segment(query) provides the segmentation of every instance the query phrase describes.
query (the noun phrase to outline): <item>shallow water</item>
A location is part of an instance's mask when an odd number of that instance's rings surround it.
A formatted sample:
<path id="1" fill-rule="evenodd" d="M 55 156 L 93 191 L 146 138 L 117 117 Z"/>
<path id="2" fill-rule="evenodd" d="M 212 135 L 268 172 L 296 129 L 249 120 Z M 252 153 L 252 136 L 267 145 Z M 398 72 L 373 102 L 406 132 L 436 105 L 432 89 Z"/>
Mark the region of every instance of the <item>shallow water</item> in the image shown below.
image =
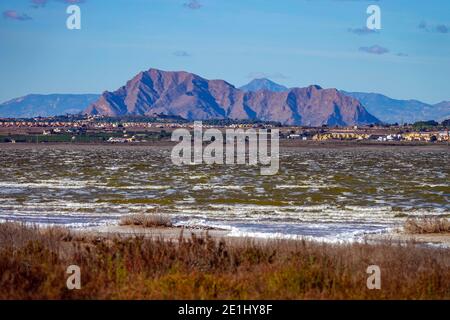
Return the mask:
<path id="1" fill-rule="evenodd" d="M 47 224 L 59 224 L 77 228 L 117 223 L 121 216 L 132 213 L 157 212 L 170 214 L 177 225 L 211 226 L 231 230 L 231 234 L 237 236 L 249 235 L 263 237 L 304 237 L 328 241 L 354 240 L 367 233 L 384 232 L 401 224 L 407 216 L 434 215 L 450 216 L 450 149 L 384 148 L 331 148 L 325 149 L 291 148 L 281 150 L 279 175 L 261 177 L 259 168 L 239 165 L 229 166 L 173 166 L 170 160 L 170 148 L 156 147 L 68 147 L 4 148 L 0 147 L 0 219 Z"/>

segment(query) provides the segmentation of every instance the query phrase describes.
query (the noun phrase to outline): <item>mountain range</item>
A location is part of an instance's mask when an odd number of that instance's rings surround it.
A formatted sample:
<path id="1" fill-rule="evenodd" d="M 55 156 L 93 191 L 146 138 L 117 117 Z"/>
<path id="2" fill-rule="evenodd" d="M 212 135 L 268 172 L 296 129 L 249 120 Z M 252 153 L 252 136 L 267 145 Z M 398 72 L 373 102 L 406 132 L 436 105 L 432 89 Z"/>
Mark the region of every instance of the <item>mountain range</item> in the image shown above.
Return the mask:
<path id="1" fill-rule="evenodd" d="M 349 92 L 341 91 L 342 93 L 358 99 L 367 109 L 371 113 L 386 123 L 413 123 L 419 121 L 435 120 L 440 121 L 450 118 L 450 101 L 444 101 L 438 104 L 432 105 L 416 100 L 403 100 L 393 99 L 381 94 L 373 93 Z"/>
<path id="2" fill-rule="evenodd" d="M 35 94 L 31 94 L 11 100 L 4 103 L 0 104 L 0 117 L 17 118 L 29 118 L 39 116 L 45 117 L 50 116 L 70 114 L 75 114 L 81 111 L 99 98 L 99 94 L 51 94 L 47 95 Z"/>
<path id="3" fill-rule="evenodd" d="M 376 93 L 350 92 L 341 90 L 340 92 L 348 96 L 350 96 L 360 101 L 367 110 L 370 113 L 385 123 L 413 123 L 419 121 L 433 120 L 442 121 L 450 118 L 450 101 L 444 101 L 434 105 L 429 104 L 416 100 L 405 100 L 393 99 L 382 94 Z M 257 91 L 261 90 L 278 91 L 288 91 L 289 89 L 270 80 L 264 79 L 256 79 L 241 88 L 246 91 Z"/>
<path id="4" fill-rule="evenodd" d="M 167 72 L 155 69 L 151 69 L 137 75 L 124 86 L 113 92 L 106 91 L 102 95 L 94 94 L 54 94 L 46 95 L 32 94 L 8 101 L 0 105 L 0 117 L 14 117 L 18 118 L 59 115 L 80 113 L 112 115 L 141 115 L 164 114 L 180 116 L 190 120 L 197 119 L 258 119 L 268 121 L 279 121 L 286 124 L 319 125 L 325 124 L 334 125 L 375 123 L 379 121 L 390 123 L 411 123 L 423 120 L 435 120 L 440 121 L 450 118 L 450 100 L 433 105 L 415 100 L 397 100 L 378 93 L 370 93 L 339 91 L 335 89 L 323 89 L 317 85 L 304 88 L 288 88 L 265 78 L 253 80 L 246 85 L 238 88 L 222 80 L 208 80 L 189 72 Z"/>
<path id="5" fill-rule="evenodd" d="M 85 114 L 110 116 L 139 115 L 151 116 L 156 114 L 177 115 L 189 120 L 231 119 L 242 120 L 249 120 L 274 121 L 289 125 L 319 126 L 324 125 L 348 125 L 380 123 L 380 121 L 369 113 L 358 100 L 345 95 L 334 89 L 323 89 L 318 86 L 311 86 L 304 88 L 292 88 L 286 91 L 276 92 L 268 90 L 246 91 L 237 88 L 223 80 L 208 80 L 192 73 L 184 72 L 170 72 L 153 69 L 141 72 L 119 89 L 113 92 L 105 91 L 99 99 L 88 107 L 84 112 Z"/>

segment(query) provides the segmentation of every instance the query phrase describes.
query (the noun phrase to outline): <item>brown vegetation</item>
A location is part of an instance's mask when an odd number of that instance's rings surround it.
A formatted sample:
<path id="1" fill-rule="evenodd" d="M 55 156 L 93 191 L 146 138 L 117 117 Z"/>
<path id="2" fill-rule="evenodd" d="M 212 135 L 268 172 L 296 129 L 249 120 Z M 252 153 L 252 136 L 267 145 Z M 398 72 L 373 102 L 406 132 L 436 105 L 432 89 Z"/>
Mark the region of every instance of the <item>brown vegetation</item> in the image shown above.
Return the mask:
<path id="1" fill-rule="evenodd" d="M 122 218 L 119 225 L 125 226 L 129 226 L 131 225 L 136 226 L 140 226 L 148 228 L 157 227 L 171 227 L 172 223 L 170 217 L 160 214 L 132 214 L 134 215 L 129 215 Z"/>
<path id="2" fill-rule="evenodd" d="M 450 233 L 450 222 L 447 218 L 427 217 L 425 218 L 411 218 L 407 219 L 404 225 L 404 232 L 411 234 L 420 234 L 443 233 Z"/>
<path id="3" fill-rule="evenodd" d="M 448 249 L 421 248 L 410 244 L 403 246 L 392 243 L 371 245 L 365 244 L 332 245 L 300 241 L 276 241 L 264 243 L 245 240 L 234 242 L 216 241 L 207 236 L 200 238 L 194 237 L 173 242 L 135 237 L 115 237 L 101 238 L 72 233 L 64 229 L 42 229 L 9 223 L 0 225 L 0 299 L 450 299 L 450 257 Z M 71 290 L 66 289 L 67 267 L 74 264 L 81 267 L 81 290 Z M 367 267 L 374 264 L 381 267 L 381 290 L 367 290 Z"/>

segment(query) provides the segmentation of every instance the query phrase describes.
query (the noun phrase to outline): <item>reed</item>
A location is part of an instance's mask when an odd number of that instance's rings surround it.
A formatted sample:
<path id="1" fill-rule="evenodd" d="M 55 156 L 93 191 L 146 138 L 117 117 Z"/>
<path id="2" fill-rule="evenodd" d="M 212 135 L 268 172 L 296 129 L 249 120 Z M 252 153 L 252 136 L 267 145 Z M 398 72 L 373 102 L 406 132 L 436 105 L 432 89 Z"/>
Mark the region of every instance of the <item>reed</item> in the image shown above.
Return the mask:
<path id="1" fill-rule="evenodd" d="M 215 240 L 208 236 L 184 238 L 174 241 L 136 237 L 85 235 L 62 229 L 43 229 L 10 223 L 0 224 L 0 299 L 450 299 L 450 251 L 443 249 L 418 247 L 411 244 L 404 245 L 388 242 L 381 244 L 352 244 L 338 245 L 299 241 L 281 241 L 257 242 L 246 239 L 235 241 Z M 66 285 L 66 267 L 74 264 L 80 266 L 82 290 L 67 290 Z M 381 267 L 381 290 L 370 290 L 366 288 L 367 267 L 374 264 Z"/>
<path id="2" fill-rule="evenodd" d="M 407 219 L 404 225 L 404 232 L 412 234 L 429 234 L 446 233 L 450 233 L 450 221 L 446 218 L 428 217 L 423 218 L 411 218 Z"/>

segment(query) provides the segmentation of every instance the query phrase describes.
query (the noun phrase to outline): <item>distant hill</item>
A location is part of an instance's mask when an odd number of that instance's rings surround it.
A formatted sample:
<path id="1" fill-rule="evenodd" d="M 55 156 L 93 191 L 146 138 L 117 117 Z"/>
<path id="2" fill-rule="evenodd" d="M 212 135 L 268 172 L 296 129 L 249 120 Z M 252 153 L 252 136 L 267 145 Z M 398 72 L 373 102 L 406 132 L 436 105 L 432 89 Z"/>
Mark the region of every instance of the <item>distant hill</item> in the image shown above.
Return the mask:
<path id="1" fill-rule="evenodd" d="M 393 99 L 381 94 L 373 93 L 349 92 L 341 91 L 343 94 L 348 95 L 359 100 L 367 109 L 371 113 L 384 122 L 391 123 L 413 123 L 418 121 L 435 120 L 440 121 L 450 117 L 450 102 L 442 102 L 436 105 L 432 105 L 416 100 L 401 100 Z"/>
<path id="2" fill-rule="evenodd" d="M 356 99 L 342 94 L 337 89 L 323 89 L 318 86 L 311 86 L 304 88 L 294 88 L 281 92 L 275 92 L 268 90 L 248 92 L 236 88 L 232 85 L 222 80 L 208 80 L 194 74 L 186 72 L 168 72 L 155 69 L 151 69 L 140 73 L 130 80 L 122 87 L 113 92 L 105 91 L 99 99 L 87 108 L 84 112 L 91 115 L 119 116 L 128 115 L 143 115 L 150 116 L 156 114 L 177 115 L 189 120 L 233 119 L 246 120 L 276 121 L 284 124 L 318 126 L 325 125 L 347 125 L 379 123 L 378 119 L 370 114 Z"/>
<path id="3" fill-rule="evenodd" d="M 254 92 L 262 90 L 266 90 L 274 92 L 281 92 L 290 90 L 286 87 L 282 85 L 276 83 L 266 78 L 261 78 L 259 79 L 255 79 L 250 82 L 247 84 L 239 88 L 239 89 L 244 91 L 247 92 Z"/>
<path id="4" fill-rule="evenodd" d="M 439 117 L 437 120 L 442 121 L 449 119 L 450 119 L 450 101 L 443 101 L 439 103 L 434 105 L 435 108 L 437 108 L 439 115 L 440 119 Z"/>
<path id="5" fill-rule="evenodd" d="M 397 100 L 381 94 L 375 93 L 349 92 L 341 90 L 340 92 L 348 96 L 350 96 L 360 101 L 367 111 L 382 121 L 388 123 L 413 123 L 419 121 L 435 120 L 440 121 L 450 118 L 450 101 L 444 101 L 435 105 L 428 104 L 417 100 Z M 290 90 L 281 85 L 267 79 L 256 79 L 241 88 L 246 91 L 252 91 L 267 90 L 277 92 Z"/>
<path id="6" fill-rule="evenodd" d="M 19 118 L 24 118 L 40 116 L 50 116 L 79 113 L 92 103 L 98 99 L 100 95 L 94 94 L 51 94 L 47 95 L 31 94 L 19 98 L 13 99 L 4 103 L 0 104 L 0 117 Z"/>
<path id="7" fill-rule="evenodd" d="M 0 104 L 0 117 L 31 117 L 84 113 L 114 116 L 127 115 L 144 115 L 163 114 L 181 117 L 190 120 L 230 119 L 245 120 L 278 121 L 285 124 L 318 125 L 328 124 L 335 125 L 374 123 L 381 121 L 388 123 L 413 123 L 419 121 L 435 120 L 440 122 L 450 118 L 450 100 L 433 105 L 416 100 L 397 100 L 378 93 L 370 93 L 339 91 L 335 89 L 323 89 L 318 86 L 312 86 L 305 88 L 287 88 L 268 79 L 255 79 L 239 89 L 223 80 L 208 80 L 189 72 L 168 72 L 151 69 L 137 75 L 124 86 L 114 92 L 105 92 L 101 95 L 91 94 L 56 94 L 44 95 L 32 94 Z M 356 102 L 345 97 L 355 98 Z"/>

